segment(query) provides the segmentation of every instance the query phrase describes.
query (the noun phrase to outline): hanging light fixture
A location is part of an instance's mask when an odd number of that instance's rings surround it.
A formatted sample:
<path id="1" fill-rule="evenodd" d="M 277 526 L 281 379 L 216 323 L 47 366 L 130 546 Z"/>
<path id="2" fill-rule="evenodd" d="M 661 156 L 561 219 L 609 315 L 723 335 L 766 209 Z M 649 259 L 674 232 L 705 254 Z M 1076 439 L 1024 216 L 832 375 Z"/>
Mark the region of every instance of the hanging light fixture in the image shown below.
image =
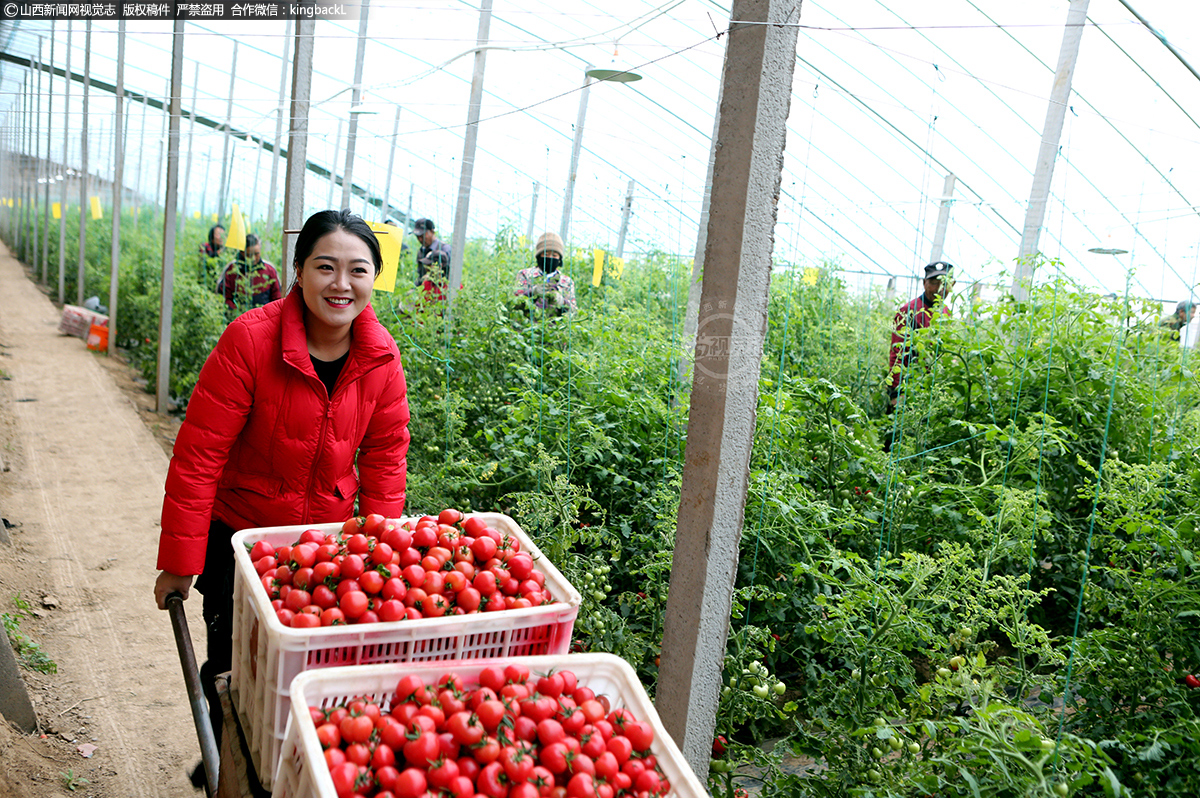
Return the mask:
<path id="1" fill-rule="evenodd" d="M 635 82 L 643 77 L 639 74 L 634 72 L 632 68 L 620 62 L 618 48 L 614 42 L 614 51 L 609 63 L 606 67 L 595 67 L 589 66 L 584 73 L 593 80 L 625 83 Z"/>
<path id="2" fill-rule="evenodd" d="M 1095 247 L 1087 250 L 1089 253 L 1107 255 L 1119 255 L 1128 254 L 1128 250 L 1116 248 L 1099 247 Z"/>

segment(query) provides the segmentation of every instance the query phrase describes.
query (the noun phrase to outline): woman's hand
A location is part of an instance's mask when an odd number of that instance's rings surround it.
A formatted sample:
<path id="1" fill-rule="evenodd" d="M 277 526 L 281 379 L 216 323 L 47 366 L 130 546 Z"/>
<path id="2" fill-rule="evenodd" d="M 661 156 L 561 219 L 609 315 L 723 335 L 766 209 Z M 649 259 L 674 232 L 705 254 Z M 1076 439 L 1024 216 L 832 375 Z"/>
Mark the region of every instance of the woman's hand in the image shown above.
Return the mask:
<path id="1" fill-rule="evenodd" d="M 193 580 L 193 576 L 182 576 L 163 571 L 157 577 L 154 589 L 156 604 L 160 610 L 166 610 L 166 597 L 173 592 L 179 592 L 186 601 L 188 597 Z"/>

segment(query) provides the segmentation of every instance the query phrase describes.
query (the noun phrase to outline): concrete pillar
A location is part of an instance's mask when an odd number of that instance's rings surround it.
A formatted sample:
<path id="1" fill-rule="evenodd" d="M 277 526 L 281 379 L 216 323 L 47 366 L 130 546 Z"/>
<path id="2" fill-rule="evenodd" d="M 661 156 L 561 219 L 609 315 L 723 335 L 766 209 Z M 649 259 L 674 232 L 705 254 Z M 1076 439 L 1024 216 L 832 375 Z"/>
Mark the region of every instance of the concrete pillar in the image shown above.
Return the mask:
<path id="1" fill-rule="evenodd" d="M 56 22 L 52 20 L 51 29 L 49 70 L 47 76 L 47 86 L 46 145 L 46 163 L 43 172 L 46 182 L 44 186 L 43 210 L 42 257 L 42 266 L 40 274 L 40 281 L 43 286 L 47 284 L 51 212 L 50 190 L 51 186 L 50 179 L 56 173 L 51 155 L 53 128 L 54 67 L 55 63 L 55 34 Z"/>
<path id="2" fill-rule="evenodd" d="M 90 187 L 88 122 L 89 117 L 90 71 L 92 23 L 89 19 L 86 23 L 83 81 L 83 108 L 81 128 L 81 167 L 79 179 L 80 191 L 79 242 L 77 268 L 77 305 L 82 306 L 86 295 L 86 251 L 87 223 L 90 213 L 89 200 L 88 196 Z"/>
<path id="3" fill-rule="evenodd" d="M 272 230 L 275 219 L 276 194 L 281 143 L 282 127 L 285 109 L 285 95 L 286 91 L 290 49 L 292 45 L 291 36 L 292 22 L 289 18 L 285 26 L 284 49 L 281 60 L 281 71 L 278 97 L 277 116 L 272 159 L 266 230 Z"/>
<path id="4" fill-rule="evenodd" d="M 937 224 L 930 257 L 930 263 L 942 260 L 945 237 L 947 231 L 950 212 L 953 200 L 953 194 L 957 178 L 952 174 L 947 174 L 944 183 Z"/>
<path id="5" fill-rule="evenodd" d="M 337 129 L 333 156 L 330 163 L 328 193 L 326 204 L 326 208 L 333 209 L 333 199 L 336 183 L 336 165 L 338 160 L 341 143 L 342 120 L 339 119 L 337 123 Z"/>
<path id="6" fill-rule="evenodd" d="M 345 164 L 343 175 L 343 188 L 339 208 L 349 208 L 351 204 L 353 166 L 355 154 L 358 121 L 359 115 L 356 110 L 361 101 L 362 93 L 361 87 L 369 14 L 369 0 L 361 0 L 359 27 L 348 134 Z"/>
<path id="7" fill-rule="evenodd" d="M 115 100 L 113 197 L 111 215 L 110 278 L 108 309 L 109 321 L 108 354 L 112 353 L 116 345 L 120 255 L 121 202 L 124 173 L 124 138 L 123 134 L 124 82 L 126 21 L 121 19 L 118 24 L 118 44 Z"/>
<path id="8" fill-rule="evenodd" d="M 616 254 L 616 258 L 623 258 L 633 197 L 635 181 L 630 178 L 628 185 L 626 196 L 622 211 L 622 218 Z"/>
<path id="9" fill-rule="evenodd" d="M 288 153 L 285 174 L 283 230 L 299 230 L 305 221 L 304 184 L 307 159 L 308 126 L 313 60 L 315 20 L 298 20 L 295 25 L 292 92 L 289 122 Z M 295 249 L 295 237 L 284 232 L 283 236 L 280 275 L 285 292 L 290 287 L 294 279 L 293 261 Z"/>
<path id="10" fill-rule="evenodd" d="M 186 160 L 182 178 L 182 191 L 180 197 L 179 219 L 177 221 L 178 234 L 182 234 L 188 213 L 189 187 L 192 170 L 196 121 L 196 108 L 198 100 L 198 91 L 200 62 L 198 59 L 194 66 L 193 91 L 190 105 Z"/>
<path id="11" fill-rule="evenodd" d="M 585 72 L 584 81 L 582 85 L 573 142 L 571 159 L 567 184 L 564 194 L 562 213 L 560 225 L 560 236 L 564 242 L 564 246 L 568 245 L 569 230 L 572 212 L 574 187 L 575 187 L 588 101 L 589 89 L 592 79 Z"/>
<path id="12" fill-rule="evenodd" d="M 385 179 L 384 190 L 381 205 L 380 222 L 386 222 L 390 212 L 390 195 L 395 155 L 397 144 L 401 106 L 396 105 L 393 130 L 390 142 L 388 162 Z"/>
<path id="13" fill-rule="evenodd" d="M 724 84 L 719 87 L 712 135 L 710 141 L 710 154 L 706 172 L 697 239 L 692 272 L 688 293 L 688 302 L 684 318 L 683 346 L 677 366 L 677 384 L 681 386 L 686 385 L 691 378 L 692 356 L 696 340 L 698 316 L 703 283 L 703 275 L 711 201 L 711 194 L 720 120 L 720 109 L 723 98 Z"/>
<path id="14" fill-rule="evenodd" d="M 1089 0 L 1072 0 L 1064 30 L 1057 69 L 1049 103 L 1018 255 L 1011 291 L 1014 298 L 1022 302 L 1028 298 L 1029 282 L 1032 277 L 1032 259 L 1038 251 L 1038 242 L 1045 215 L 1060 138 L 1071 89 L 1072 79 L 1083 30 L 1086 23 Z"/>
<path id="15" fill-rule="evenodd" d="M 462 278 L 463 263 L 470 204 L 471 187 L 478 135 L 480 113 L 485 73 L 486 53 L 492 10 L 492 0 L 482 0 L 477 35 L 477 47 L 475 51 L 473 75 L 468 110 L 467 125 L 465 130 L 463 156 L 460 166 L 460 180 L 452 235 L 451 254 L 448 278 L 448 300 L 452 305 Z"/>
<path id="16" fill-rule="evenodd" d="M 37 75 L 35 92 L 36 100 L 34 131 L 34 147 L 35 169 L 33 188 L 33 196 L 36 204 L 41 204 L 42 189 L 44 174 L 44 160 L 41 154 L 41 140 L 39 135 L 41 128 L 42 87 L 43 67 L 42 59 L 43 53 L 43 37 L 39 35 L 38 40 Z M 31 211 L 33 221 L 32 256 L 31 268 L 34 274 L 38 274 L 41 262 L 39 249 L 41 242 L 39 227 L 38 208 L 34 207 Z M 44 276 L 44 265 L 41 272 Z"/>
<path id="17" fill-rule="evenodd" d="M 705 261 L 681 497 L 667 606 L 656 705 L 661 718 L 700 780 L 706 779 L 720 690 L 755 425 L 760 364 L 767 325 L 767 305 L 775 226 L 797 38 L 798 23 L 801 0 L 734 0 L 728 33 L 705 253 Z"/>
<path id="18" fill-rule="evenodd" d="M 66 48 L 65 85 L 62 142 L 62 163 L 60 173 L 64 178 L 61 184 L 58 259 L 58 283 L 57 298 L 60 305 L 65 303 L 65 262 L 67 199 L 67 189 L 69 181 L 66 177 L 69 161 L 68 155 L 69 145 L 69 136 L 71 81 L 72 22 L 68 20 Z"/>
<path id="19" fill-rule="evenodd" d="M 232 109 L 235 90 L 238 48 L 236 39 L 233 44 L 232 62 L 230 68 L 230 81 L 227 104 L 227 113 L 224 127 L 225 131 L 221 164 L 221 178 L 217 211 L 219 218 L 224 218 L 228 212 L 230 187 L 228 177 L 229 171 L 227 167 L 229 162 L 232 124 Z"/>
<path id="20" fill-rule="evenodd" d="M 534 181 L 533 192 L 531 203 L 530 215 L 527 227 L 526 240 L 532 242 L 536 223 L 536 217 L 540 188 L 540 182 Z"/>
<path id="21" fill-rule="evenodd" d="M 165 414 L 169 411 L 169 389 L 172 330 L 174 267 L 178 183 L 179 173 L 179 146 L 182 106 L 184 46 L 184 20 L 178 19 L 174 22 L 168 113 L 167 162 L 165 180 L 162 263 L 158 361 L 157 366 L 157 396 L 156 413 Z"/>

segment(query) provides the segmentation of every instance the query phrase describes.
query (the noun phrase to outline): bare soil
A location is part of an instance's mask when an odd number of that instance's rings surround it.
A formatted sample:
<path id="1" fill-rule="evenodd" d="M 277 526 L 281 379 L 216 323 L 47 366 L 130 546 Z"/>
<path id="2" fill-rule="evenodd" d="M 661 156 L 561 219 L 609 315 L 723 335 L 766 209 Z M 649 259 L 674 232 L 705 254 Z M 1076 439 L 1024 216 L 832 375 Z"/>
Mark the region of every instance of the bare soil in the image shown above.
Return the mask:
<path id="1" fill-rule="evenodd" d="M 186 774 L 200 755 L 169 618 L 155 607 L 152 594 L 163 482 L 179 419 L 154 413 L 154 398 L 121 359 L 87 351 L 83 340 L 56 332 L 60 312 L 7 249 L 0 245 L 0 470 L 0 611 L 19 620 L 21 633 L 58 666 L 54 674 L 21 669 L 41 727 L 30 735 L 0 721 L 0 795 L 15 798 L 54 796 L 196 796 Z M 198 600 L 187 603 L 194 648 L 202 656 L 205 644 Z"/>

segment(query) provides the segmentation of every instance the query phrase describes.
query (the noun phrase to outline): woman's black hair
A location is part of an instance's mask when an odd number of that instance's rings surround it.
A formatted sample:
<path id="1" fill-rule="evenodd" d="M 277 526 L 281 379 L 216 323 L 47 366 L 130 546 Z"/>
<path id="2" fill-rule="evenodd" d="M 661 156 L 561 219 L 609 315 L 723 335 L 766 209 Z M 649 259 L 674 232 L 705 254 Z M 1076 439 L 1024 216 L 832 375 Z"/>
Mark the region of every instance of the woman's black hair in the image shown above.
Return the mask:
<path id="1" fill-rule="evenodd" d="M 295 247 L 294 266 L 298 272 L 310 255 L 318 240 L 330 233 L 341 229 L 361 239 L 367 246 L 371 253 L 377 277 L 382 268 L 382 256 L 376 235 L 361 217 L 346 209 L 341 211 L 327 210 L 318 212 L 309 217 L 298 236 Z"/>
<path id="2" fill-rule="evenodd" d="M 215 245 L 214 236 L 216 230 L 218 229 L 225 230 L 225 226 L 218 224 L 211 226 L 208 235 L 208 243 L 211 245 Z"/>

